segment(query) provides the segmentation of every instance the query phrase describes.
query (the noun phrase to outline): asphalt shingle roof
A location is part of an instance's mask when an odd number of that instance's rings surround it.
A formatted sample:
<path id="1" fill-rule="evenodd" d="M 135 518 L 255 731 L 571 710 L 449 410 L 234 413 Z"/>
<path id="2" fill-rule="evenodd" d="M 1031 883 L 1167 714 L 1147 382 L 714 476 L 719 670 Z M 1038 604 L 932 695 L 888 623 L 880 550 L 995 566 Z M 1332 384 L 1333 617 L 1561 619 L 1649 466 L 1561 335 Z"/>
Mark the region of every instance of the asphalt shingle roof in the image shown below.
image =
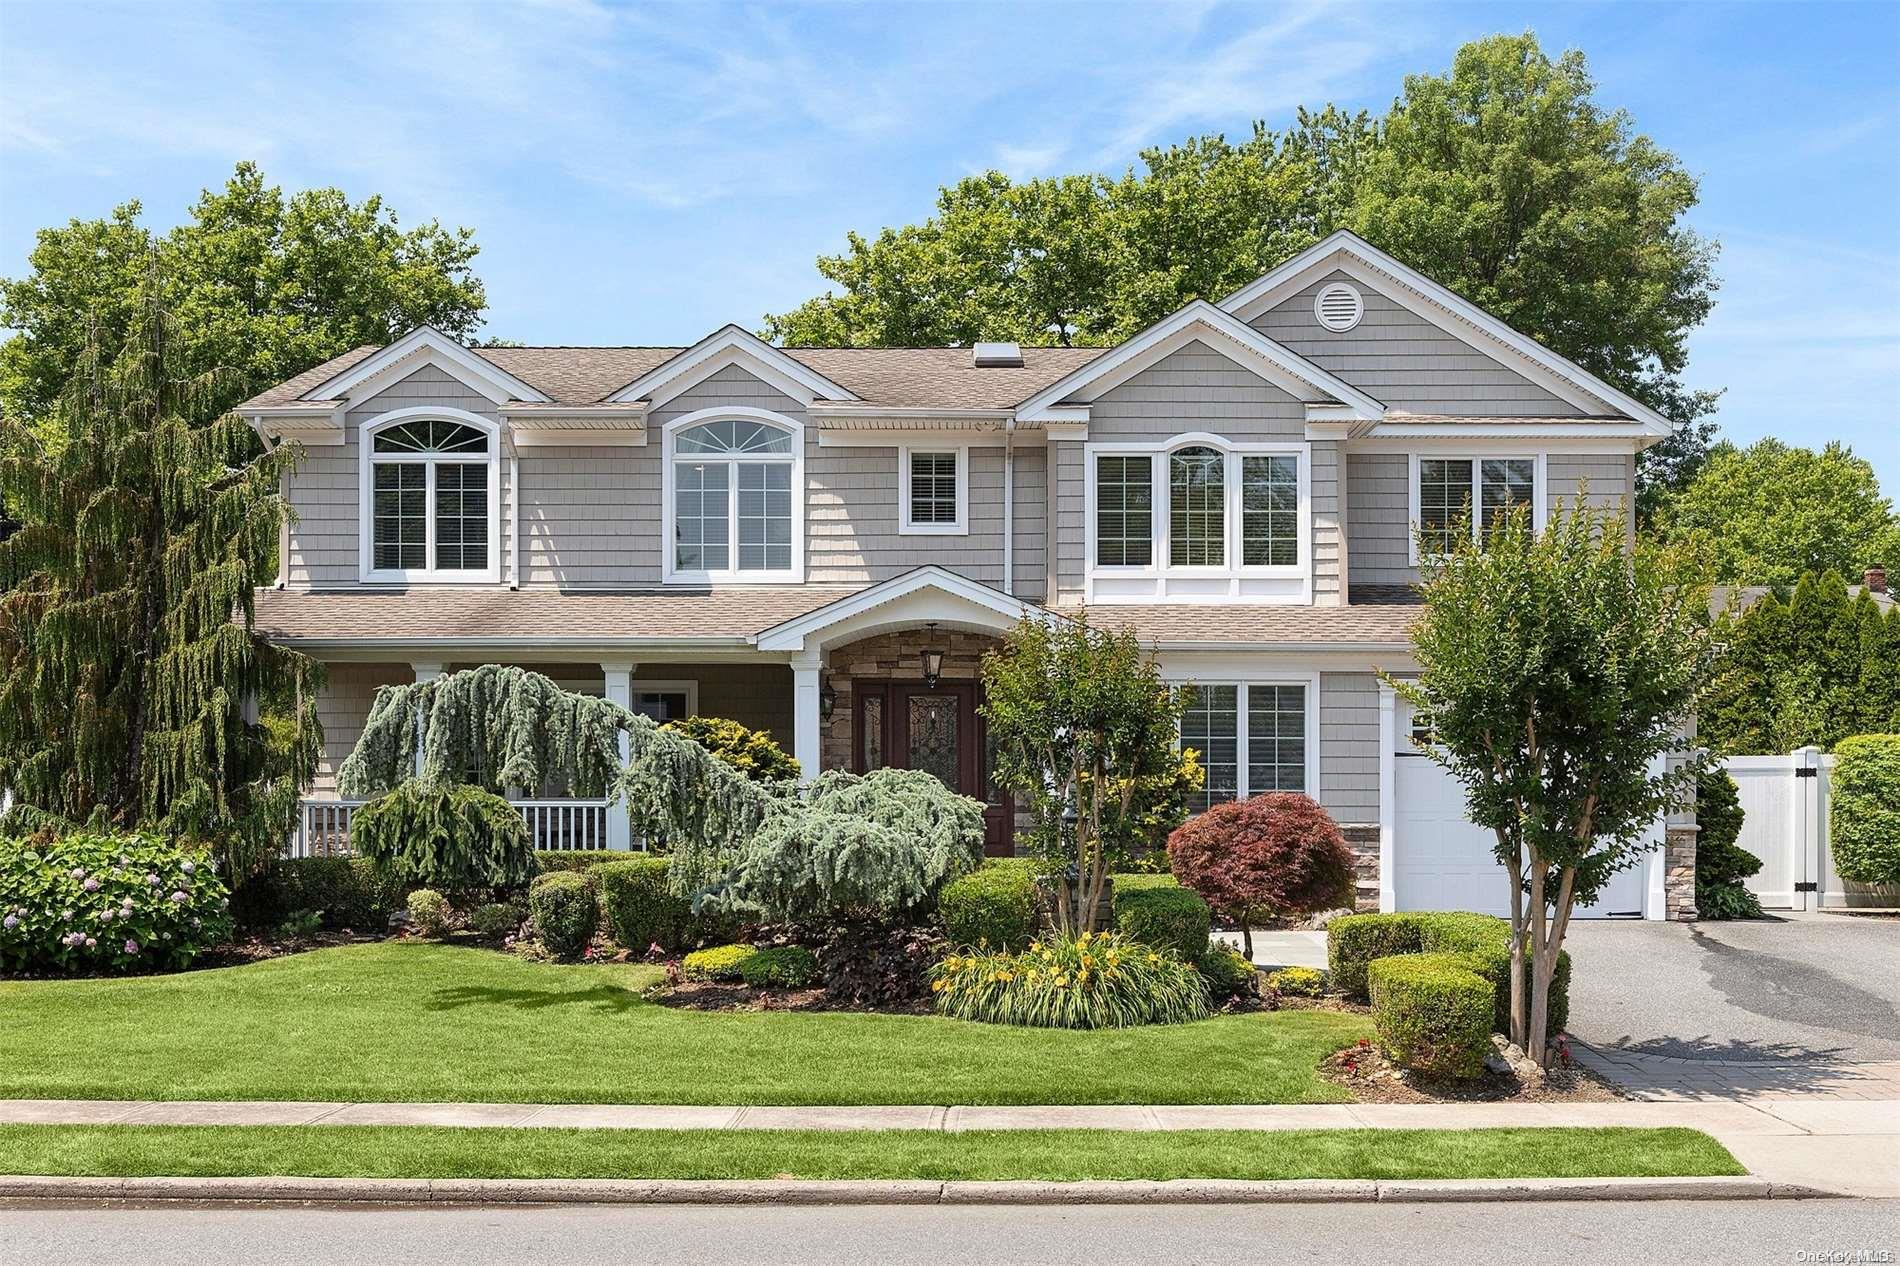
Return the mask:
<path id="1" fill-rule="evenodd" d="M 897 408 L 914 407 L 1008 409 L 1105 352 L 1099 348 L 1024 348 L 1022 368 L 974 368 L 969 348 L 788 348 L 783 351 L 871 404 Z M 594 405 L 686 349 L 665 347 L 501 347 L 470 350 L 564 405 Z M 248 399 L 239 409 L 288 404 L 306 399 L 305 394 L 381 349 L 362 346 Z"/>

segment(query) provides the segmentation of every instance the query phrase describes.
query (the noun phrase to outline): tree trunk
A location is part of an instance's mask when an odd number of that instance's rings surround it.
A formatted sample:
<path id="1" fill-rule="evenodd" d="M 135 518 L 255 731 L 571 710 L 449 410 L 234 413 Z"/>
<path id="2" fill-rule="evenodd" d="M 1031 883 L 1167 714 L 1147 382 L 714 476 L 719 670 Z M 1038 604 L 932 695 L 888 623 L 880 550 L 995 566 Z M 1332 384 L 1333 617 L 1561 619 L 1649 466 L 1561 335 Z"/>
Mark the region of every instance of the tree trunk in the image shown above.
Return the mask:
<path id="1" fill-rule="evenodd" d="M 1529 903 L 1531 967 L 1529 1010 L 1524 1041 L 1520 1044 L 1530 1059 L 1543 1066 L 1543 1036 L 1547 1018 L 1548 978 L 1544 970 L 1544 949 L 1547 926 L 1547 907 L 1545 895 L 1546 864 L 1534 846 L 1530 851 L 1530 886 Z"/>
<path id="2" fill-rule="evenodd" d="M 1524 916 L 1523 869 L 1523 849 L 1521 839 L 1513 839 L 1512 846 L 1510 912 L 1511 932 L 1509 1037 L 1520 1049 L 1524 1049 L 1528 1025 L 1525 1001 L 1526 966 L 1525 957 L 1526 932 Z"/>

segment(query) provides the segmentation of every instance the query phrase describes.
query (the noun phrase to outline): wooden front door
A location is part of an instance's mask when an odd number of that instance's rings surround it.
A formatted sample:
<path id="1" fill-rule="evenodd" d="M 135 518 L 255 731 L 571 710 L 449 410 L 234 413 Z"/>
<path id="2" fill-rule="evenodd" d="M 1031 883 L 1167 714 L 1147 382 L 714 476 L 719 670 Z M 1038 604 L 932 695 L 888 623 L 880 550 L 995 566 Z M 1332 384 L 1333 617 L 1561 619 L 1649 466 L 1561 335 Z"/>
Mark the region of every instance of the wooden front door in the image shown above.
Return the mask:
<path id="1" fill-rule="evenodd" d="M 860 687 L 856 696 L 859 743 L 855 763 L 860 772 L 885 766 L 922 770 L 936 776 L 953 790 L 985 802 L 985 853 L 1005 856 L 1013 851 L 1013 809 L 1006 794 L 987 785 L 989 781 L 982 722 L 976 711 L 980 686 L 969 682 L 943 682 L 933 686 L 920 682 L 894 682 Z"/>

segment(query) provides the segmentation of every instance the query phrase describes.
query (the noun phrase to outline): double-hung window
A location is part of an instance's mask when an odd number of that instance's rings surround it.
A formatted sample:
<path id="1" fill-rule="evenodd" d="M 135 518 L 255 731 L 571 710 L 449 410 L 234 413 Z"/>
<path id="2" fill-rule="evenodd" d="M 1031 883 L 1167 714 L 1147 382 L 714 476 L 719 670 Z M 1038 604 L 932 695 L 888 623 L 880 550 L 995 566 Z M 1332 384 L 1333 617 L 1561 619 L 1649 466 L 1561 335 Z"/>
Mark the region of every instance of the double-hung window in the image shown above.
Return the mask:
<path id="1" fill-rule="evenodd" d="M 898 453 L 900 516 L 899 529 L 901 534 L 939 534 L 960 535 L 968 533 L 968 470 L 967 449 L 960 448 L 936 450 L 900 446 Z"/>
<path id="2" fill-rule="evenodd" d="M 498 578 L 496 509 L 496 435 L 488 428 L 446 418 L 414 417 L 365 427 L 368 450 L 365 484 L 365 578 L 373 580 L 474 580 Z"/>
<path id="3" fill-rule="evenodd" d="M 1197 682 L 1186 688 L 1188 696 L 1179 729 L 1180 747 L 1195 749 L 1205 774 L 1204 788 L 1190 797 L 1189 808 L 1197 812 L 1218 803 L 1272 791 L 1307 791 L 1308 755 L 1308 684 L 1257 682 L 1217 683 Z"/>
<path id="4" fill-rule="evenodd" d="M 1111 442 L 1085 448 L 1088 509 L 1088 600 L 1307 601 L 1310 530 L 1305 444 L 1237 444 L 1216 436 L 1186 435 L 1153 446 Z"/>
<path id="5" fill-rule="evenodd" d="M 1421 540 L 1414 545 L 1429 556 L 1447 553 L 1465 533 L 1481 544 L 1499 518 L 1515 508 L 1526 507 L 1535 517 L 1538 498 L 1538 459 L 1534 456 L 1498 457 L 1445 457 L 1419 456 L 1414 459 L 1413 509 Z"/>
<path id="6" fill-rule="evenodd" d="M 797 547 L 796 433 L 788 427 L 750 418 L 725 418 L 693 424 L 668 435 L 668 497 L 670 508 L 668 578 L 693 580 L 761 580 L 794 578 Z"/>

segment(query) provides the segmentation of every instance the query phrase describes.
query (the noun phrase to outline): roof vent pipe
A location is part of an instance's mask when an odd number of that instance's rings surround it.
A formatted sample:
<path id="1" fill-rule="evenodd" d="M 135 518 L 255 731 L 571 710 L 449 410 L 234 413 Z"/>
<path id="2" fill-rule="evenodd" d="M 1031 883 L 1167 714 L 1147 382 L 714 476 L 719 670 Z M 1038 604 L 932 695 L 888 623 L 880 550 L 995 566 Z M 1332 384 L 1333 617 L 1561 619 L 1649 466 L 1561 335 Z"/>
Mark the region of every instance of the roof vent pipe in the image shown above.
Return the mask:
<path id="1" fill-rule="evenodd" d="M 977 342 L 973 348 L 973 364 L 974 368 L 1022 367 L 1024 363 L 1021 348 L 1016 342 Z"/>

